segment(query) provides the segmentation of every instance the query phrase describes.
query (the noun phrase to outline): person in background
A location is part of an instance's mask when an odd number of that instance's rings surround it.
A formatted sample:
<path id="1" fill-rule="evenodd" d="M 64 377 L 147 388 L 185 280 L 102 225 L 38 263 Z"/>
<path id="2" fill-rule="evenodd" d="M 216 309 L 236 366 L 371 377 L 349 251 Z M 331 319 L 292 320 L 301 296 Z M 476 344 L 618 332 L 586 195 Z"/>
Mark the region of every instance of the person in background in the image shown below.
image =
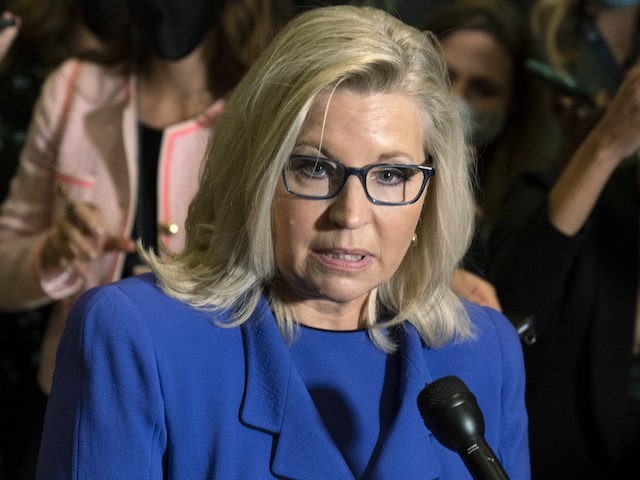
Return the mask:
<path id="1" fill-rule="evenodd" d="M 425 28 L 435 33 L 438 37 L 448 64 L 453 88 L 468 112 L 470 145 L 474 150 L 479 181 L 478 202 L 481 209 L 490 219 L 495 219 L 504 192 L 512 180 L 514 165 L 510 155 L 524 112 L 523 95 L 525 91 L 524 65 L 528 49 L 527 31 L 524 14 L 512 0 L 454 0 L 431 12 L 426 21 Z"/>
<path id="2" fill-rule="evenodd" d="M 243 4 L 194 0 L 187 14 L 182 3 L 131 0 L 129 4 L 138 36 L 128 55 L 117 62 L 105 52 L 108 63 L 70 59 L 48 78 L 39 101 L 11 192 L 0 213 L 0 249 L 6 261 L 0 280 L 5 289 L 0 297 L 0 307 L 6 310 L 34 307 L 57 300 L 45 343 L 41 385 L 45 393 L 49 389 L 57 340 L 64 324 L 63 319 L 71 303 L 85 289 L 135 272 L 136 263 L 133 239 L 138 238 L 148 247 L 179 251 L 185 238 L 183 224 L 188 205 L 197 187 L 200 160 L 214 124 L 224 106 L 225 98 L 252 60 L 270 39 L 276 15 L 268 1 L 248 0 Z M 156 22 L 145 21 L 151 11 Z"/>
<path id="3" fill-rule="evenodd" d="M 200 187 L 188 212 L 185 249 L 172 258 L 148 251 L 145 257 L 154 271 L 86 292 L 72 308 L 60 347 L 44 430 L 37 478 L 83 477 L 182 478 L 471 478 L 459 454 L 441 445 L 426 429 L 415 401 L 424 385 L 449 374 L 460 377 L 474 393 L 484 416 L 485 436 L 512 479 L 528 479 L 527 417 L 524 407 L 524 375 L 521 346 L 513 326 L 497 311 L 462 301 L 449 289 L 450 275 L 466 251 L 473 232 L 474 205 L 461 117 L 448 85 L 445 64 L 434 39 L 378 9 L 339 6 L 311 9 L 288 22 L 232 93 L 208 149 Z"/>
<path id="4" fill-rule="evenodd" d="M 134 251 L 136 239 L 151 247 L 176 252 L 182 248 L 187 207 L 196 190 L 202 156 L 229 92 L 270 38 L 284 16 L 278 9 L 286 2 L 251 0 L 239 2 L 207 1 L 177 2 L 134 0 L 121 3 L 86 0 L 82 7 L 86 24 L 97 30 L 128 32 L 105 39 L 104 48 L 66 60 L 48 76 L 38 99 L 12 187 L 0 210 L 0 251 L 4 260 L 1 278 L 0 311 L 11 313 L 47 308 L 47 324 L 38 357 L 38 382 L 45 402 L 50 386 L 57 346 L 70 306 L 85 289 L 136 273 L 142 266 Z M 127 18 L 116 17 L 118 28 L 94 15 L 121 5 Z"/>
<path id="5" fill-rule="evenodd" d="M 522 66 L 525 58 L 526 42 L 523 15 L 519 8 L 508 0 L 457 0 L 450 2 L 438 2 L 431 8 L 421 27 L 437 35 L 446 59 L 453 88 L 466 112 L 469 144 L 475 158 L 474 169 L 478 177 L 476 196 L 478 206 L 476 236 L 461 268 L 457 270 L 452 278 L 452 287 L 461 296 L 500 310 L 502 306 L 493 285 L 486 280 L 487 261 L 486 240 L 507 186 L 513 179 L 517 166 L 513 164 L 510 154 L 522 114 L 521 95 L 523 88 Z"/>
<path id="6" fill-rule="evenodd" d="M 456 0 L 442 3 L 439 7 L 430 12 L 424 23 L 424 28 L 437 35 L 447 62 L 453 89 L 467 112 L 469 144 L 474 153 L 478 184 L 476 193 L 478 206 L 478 238 L 466 260 L 469 269 L 482 275 L 486 274 L 486 260 L 485 243 L 492 221 L 496 218 L 502 199 L 518 168 L 512 157 L 513 145 L 516 141 L 520 123 L 523 116 L 524 67 L 527 45 L 524 17 L 519 7 L 509 0 Z"/>
<path id="7" fill-rule="evenodd" d="M 527 310 L 535 315 L 538 341 L 524 352 L 527 371 L 527 403 L 530 420 L 532 474 L 535 479 L 581 479 L 624 478 L 635 469 L 640 447 L 640 322 L 638 312 L 640 256 L 639 252 L 638 149 L 640 145 L 640 70 L 636 54 L 640 2 L 544 2 L 537 3 L 532 16 L 539 26 L 537 39 L 548 63 L 559 74 L 568 75 L 574 87 L 558 89 L 555 105 L 563 135 L 556 147 L 553 168 L 524 175 L 510 193 L 492 233 L 490 254 L 493 266 L 489 275 L 505 309 Z"/>
<path id="8" fill-rule="evenodd" d="M 4 18 L 16 18 L 19 24 L 5 31 L 19 33 L 10 46 L 0 59 L 0 155 L 3 159 L 0 180 L 0 201 L 4 199 L 8 193 L 9 183 L 15 172 L 31 118 L 32 112 L 43 82 L 47 75 L 65 60 L 77 54 L 87 54 L 102 47 L 102 39 L 87 26 L 83 14 L 83 1 L 70 2 L 66 0 L 10 0 L 2 3 L 11 11 Z M 117 5 L 121 3 L 116 0 L 113 4 Z"/>
<path id="9" fill-rule="evenodd" d="M 11 8 L 3 16 L 2 22 L 13 23 L 0 32 L 0 104 L 0 201 L 6 197 L 11 179 L 15 173 L 35 104 L 43 82 L 47 75 L 62 62 L 75 54 L 87 54 L 102 47 L 102 40 L 86 26 L 83 17 L 83 3 L 64 0 L 13 0 L 0 3 L 0 7 Z M 49 306 L 0 314 L 0 432 L 0 480 L 33 480 L 44 406 L 41 392 L 36 380 L 40 349 L 49 313 Z M 111 14 L 109 22 L 115 21 Z"/>

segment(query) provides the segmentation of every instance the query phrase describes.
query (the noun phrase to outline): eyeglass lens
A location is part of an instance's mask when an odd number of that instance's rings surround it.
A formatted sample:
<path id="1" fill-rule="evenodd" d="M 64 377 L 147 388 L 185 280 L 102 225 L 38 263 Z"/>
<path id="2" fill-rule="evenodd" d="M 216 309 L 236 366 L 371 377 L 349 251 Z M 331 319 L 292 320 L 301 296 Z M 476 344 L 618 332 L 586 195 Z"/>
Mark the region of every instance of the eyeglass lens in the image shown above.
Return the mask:
<path id="1" fill-rule="evenodd" d="M 357 175 L 363 184 L 366 193 L 373 201 L 390 204 L 401 204 L 414 202 L 420 195 L 426 180 L 426 172 L 422 170 L 416 165 L 402 165 L 386 164 L 374 165 L 361 169 L 348 169 L 338 161 L 322 158 L 299 156 L 292 156 L 284 170 L 284 180 L 289 191 L 294 194 L 310 198 L 324 199 L 334 197 L 341 191 L 349 174 Z"/>

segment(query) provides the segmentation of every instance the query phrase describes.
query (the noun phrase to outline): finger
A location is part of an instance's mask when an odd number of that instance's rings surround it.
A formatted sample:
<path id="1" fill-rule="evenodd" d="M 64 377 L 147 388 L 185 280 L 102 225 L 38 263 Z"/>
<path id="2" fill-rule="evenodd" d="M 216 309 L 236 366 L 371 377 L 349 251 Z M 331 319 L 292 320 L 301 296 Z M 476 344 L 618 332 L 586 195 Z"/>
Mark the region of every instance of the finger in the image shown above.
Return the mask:
<path id="1" fill-rule="evenodd" d="M 600 109 L 604 109 L 608 107 L 612 100 L 611 96 L 610 96 L 609 92 L 604 89 L 600 89 L 596 94 L 595 99 L 596 106 Z"/>
<path id="2" fill-rule="evenodd" d="M 12 28 L 17 27 L 17 22 L 13 15 L 9 12 L 4 12 L 0 18 L 0 31 Z"/>
<path id="3" fill-rule="evenodd" d="M 636 74 L 640 72 L 640 57 L 638 57 L 638 58 L 635 62 L 627 71 L 625 77 L 629 77 L 630 76 Z"/>
<path id="4" fill-rule="evenodd" d="M 495 288 L 489 282 L 485 282 L 480 286 L 482 287 L 478 292 L 482 297 L 483 304 L 499 311 L 503 311 L 497 295 Z"/>
<path id="5" fill-rule="evenodd" d="M 107 236 L 104 243 L 104 251 L 120 251 L 128 253 L 134 252 L 136 248 L 136 242 L 132 239 L 125 237 L 111 236 Z"/>
<path id="6" fill-rule="evenodd" d="M 98 237 L 103 236 L 106 231 L 106 223 L 100 210 L 95 205 L 83 202 L 70 202 L 67 207 L 66 212 L 66 216 L 69 222 L 76 226 L 83 234 Z"/>
<path id="7" fill-rule="evenodd" d="M 482 305 L 490 307 L 500 312 L 502 312 L 502 308 L 497 296 L 495 295 L 491 295 L 490 293 L 482 299 L 481 303 Z"/>
<path id="8" fill-rule="evenodd" d="M 72 263 L 73 267 L 80 276 L 84 277 L 88 277 L 91 271 L 91 263 L 89 262 L 76 260 Z"/>
<path id="9" fill-rule="evenodd" d="M 69 246 L 69 242 L 63 230 L 60 226 L 57 226 L 52 229 L 51 233 L 47 239 L 45 246 L 48 263 L 58 265 L 72 261 L 74 256 Z"/>
<path id="10" fill-rule="evenodd" d="M 104 242 L 104 239 L 85 234 L 74 225 L 68 225 L 66 229 L 65 234 L 68 240 L 68 249 L 73 253 L 73 258 L 83 261 L 93 260 L 99 257 L 102 252 L 102 246 Z"/>

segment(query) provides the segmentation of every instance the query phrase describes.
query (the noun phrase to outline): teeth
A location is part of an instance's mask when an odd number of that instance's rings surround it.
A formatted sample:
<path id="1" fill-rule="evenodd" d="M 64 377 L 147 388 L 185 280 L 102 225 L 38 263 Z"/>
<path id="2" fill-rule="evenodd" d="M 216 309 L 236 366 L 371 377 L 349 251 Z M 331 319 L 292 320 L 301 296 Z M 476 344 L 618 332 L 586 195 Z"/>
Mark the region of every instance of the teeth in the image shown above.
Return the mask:
<path id="1" fill-rule="evenodd" d="M 363 255 L 343 254 L 330 254 L 329 256 L 332 258 L 347 261 L 359 261 L 363 259 L 364 257 Z"/>

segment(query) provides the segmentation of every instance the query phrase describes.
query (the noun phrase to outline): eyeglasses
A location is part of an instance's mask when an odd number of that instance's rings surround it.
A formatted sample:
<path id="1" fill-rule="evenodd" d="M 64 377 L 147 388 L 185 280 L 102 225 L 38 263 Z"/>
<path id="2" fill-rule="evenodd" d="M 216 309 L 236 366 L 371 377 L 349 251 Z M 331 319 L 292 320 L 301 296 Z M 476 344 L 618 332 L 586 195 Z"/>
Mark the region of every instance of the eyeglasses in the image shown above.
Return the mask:
<path id="1" fill-rule="evenodd" d="M 350 175 L 358 176 L 368 199 L 373 204 L 395 206 L 413 204 L 420 198 L 430 177 L 435 174 L 435 167 L 411 164 L 375 164 L 362 168 L 349 168 L 336 160 L 314 156 L 292 155 L 283 169 L 282 176 L 285 187 L 289 193 L 304 198 L 318 200 L 329 199 L 339 195 Z"/>

